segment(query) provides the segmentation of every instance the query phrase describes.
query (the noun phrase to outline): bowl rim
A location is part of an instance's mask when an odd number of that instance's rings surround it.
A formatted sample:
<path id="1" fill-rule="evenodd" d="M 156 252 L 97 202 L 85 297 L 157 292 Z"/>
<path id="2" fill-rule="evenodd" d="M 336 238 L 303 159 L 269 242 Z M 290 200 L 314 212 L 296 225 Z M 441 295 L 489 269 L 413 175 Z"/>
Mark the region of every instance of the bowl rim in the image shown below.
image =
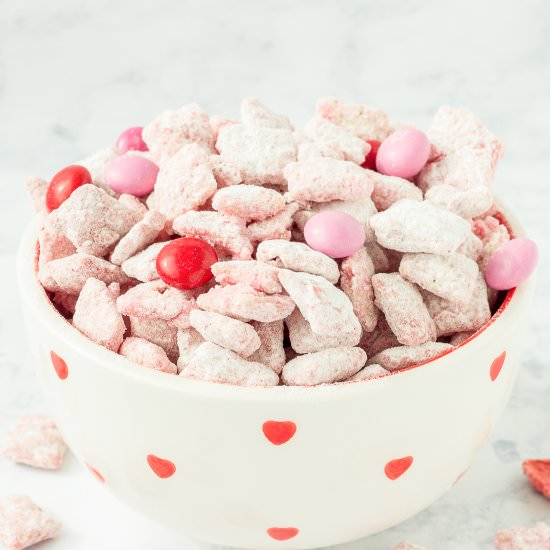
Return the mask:
<path id="1" fill-rule="evenodd" d="M 359 392 L 379 391 L 380 384 L 386 384 L 398 375 L 402 381 L 405 377 L 413 378 L 419 374 L 419 368 L 441 367 L 451 363 L 450 357 L 472 353 L 479 347 L 515 314 L 529 298 L 534 279 L 533 275 L 517 287 L 508 291 L 500 307 L 486 324 L 469 338 L 458 346 L 422 363 L 379 377 L 363 381 L 334 383 L 315 386 L 243 386 L 184 378 L 137 365 L 124 357 L 97 344 L 79 332 L 60 314 L 50 301 L 37 276 L 37 236 L 44 217 L 36 215 L 22 236 L 17 255 L 17 271 L 20 296 L 32 315 L 40 318 L 41 322 L 51 327 L 62 341 L 77 354 L 83 354 L 98 367 L 115 372 L 137 381 L 155 385 L 173 391 L 224 399 L 288 401 L 316 399 L 320 397 L 338 398 Z M 498 201 L 497 205 L 502 222 L 508 226 L 514 236 L 524 236 L 524 230 L 513 214 Z"/>

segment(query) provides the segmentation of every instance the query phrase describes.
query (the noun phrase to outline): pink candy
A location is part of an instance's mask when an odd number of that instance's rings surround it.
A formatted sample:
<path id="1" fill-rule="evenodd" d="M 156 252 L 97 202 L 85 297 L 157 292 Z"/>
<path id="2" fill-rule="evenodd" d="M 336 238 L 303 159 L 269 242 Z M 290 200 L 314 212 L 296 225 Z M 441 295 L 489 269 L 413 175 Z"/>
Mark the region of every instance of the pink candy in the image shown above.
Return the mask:
<path id="1" fill-rule="evenodd" d="M 148 148 L 142 137 L 142 127 L 131 127 L 121 133 L 116 142 L 116 149 L 121 155 L 131 150 L 140 151 L 148 151 Z"/>
<path id="2" fill-rule="evenodd" d="M 125 155 L 115 159 L 108 164 L 105 169 L 105 176 L 107 184 L 117 193 L 126 193 L 141 197 L 149 194 L 154 188 L 159 168 L 155 163 L 143 157 L 135 155 Z"/>

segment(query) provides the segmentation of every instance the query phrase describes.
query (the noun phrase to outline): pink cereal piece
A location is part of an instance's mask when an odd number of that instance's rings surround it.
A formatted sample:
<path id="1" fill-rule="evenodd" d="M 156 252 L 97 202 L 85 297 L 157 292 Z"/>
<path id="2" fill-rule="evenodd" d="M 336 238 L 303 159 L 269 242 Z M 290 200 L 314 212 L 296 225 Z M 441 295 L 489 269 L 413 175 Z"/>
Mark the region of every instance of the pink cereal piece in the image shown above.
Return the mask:
<path id="1" fill-rule="evenodd" d="M 490 258 L 501 246 L 510 241 L 510 236 L 507 229 L 504 225 L 498 225 L 491 233 L 487 234 L 483 240 L 483 244 L 478 259 L 478 263 L 482 271 L 486 271 L 487 264 Z"/>
<path id="2" fill-rule="evenodd" d="M 482 273 L 478 273 L 476 283 L 470 299 L 466 304 L 458 302 L 451 302 L 427 292 L 423 293 L 424 299 L 430 315 L 435 323 L 437 330 L 437 336 L 445 336 L 457 332 L 472 331 L 476 331 L 489 321 L 491 314 L 488 301 L 487 286 L 483 277 Z"/>
<path id="3" fill-rule="evenodd" d="M 278 268 L 272 265 L 253 260 L 237 260 L 233 261 L 224 261 L 215 263 L 210 268 L 217 282 L 223 285 L 243 283 L 251 287 L 256 290 L 271 294 L 281 293 L 282 289 L 278 277 Z"/>
<path id="4" fill-rule="evenodd" d="M 372 277 L 372 284 L 375 296 L 375 303 L 383 312 L 389 326 L 401 344 L 413 346 L 436 340 L 436 328 L 419 291 L 416 286 L 405 280 L 397 273 L 389 273 L 387 274 L 377 274 Z"/>
<path id="5" fill-rule="evenodd" d="M 119 265 L 154 242 L 164 227 L 166 217 L 158 211 L 148 211 L 144 218 L 131 228 L 129 232 L 118 242 L 113 251 L 110 258 L 112 263 Z"/>
<path id="6" fill-rule="evenodd" d="M 119 349 L 119 353 L 131 361 L 148 368 L 170 374 L 177 374 L 177 366 L 169 360 L 166 353 L 163 348 L 142 338 L 132 337 L 127 337 L 123 342 Z"/>
<path id="7" fill-rule="evenodd" d="M 381 377 L 391 373 L 378 364 L 372 364 L 366 366 L 354 375 L 349 378 L 348 381 L 363 381 Z"/>
<path id="8" fill-rule="evenodd" d="M 89 278 L 84 285 L 77 301 L 73 318 L 73 326 L 90 339 L 112 351 L 116 352 L 122 343 L 126 329 L 124 321 L 116 306 L 116 300 L 103 281 L 93 278 Z"/>
<path id="9" fill-rule="evenodd" d="M 141 219 L 145 216 L 148 210 L 145 204 L 137 197 L 133 195 L 123 193 L 118 197 L 118 201 L 127 208 L 135 210 L 140 214 Z"/>
<path id="10" fill-rule="evenodd" d="M 39 268 L 41 268 L 51 261 L 67 257 L 72 255 L 77 251 L 72 243 L 58 228 L 54 227 L 52 220 L 56 215 L 46 217 L 44 226 L 40 229 L 38 237 L 39 245 Z"/>
<path id="11" fill-rule="evenodd" d="M 283 367 L 282 380 L 285 385 L 313 386 L 321 384 L 338 382 L 348 378 L 363 368 L 367 358 L 366 354 L 362 349 L 355 347 L 335 347 L 297 357 L 291 360 Z"/>
<path id="12" fill-rule="evenodd" d="M 359 345 L 366 351 L 369 357 L 373 356 L 386 349 L 399 346 L 400 344 L 384 318 L 384 316 L 379 316 L 378 324 L 373 332 L 364 332 Z"/>
<path id="13" fill-rule="evenodd" d="M 290 240 L 291 236 L 290 228 L 292 224 L 294 215 L 300 207 L 297 203 L 289 203 L 277 214 L 270 218 L 249 224 L 247 228 L 250 238 L 254 242 L 261 242 L 265 240 L 278 239 Z"/>
<path id="14" fill-rule="evenodd" d="M 359 339 L 361 334 L 361 326 L 353 310 L 353 306 L 346 294 L 322 277 L 315 275 L 282 269 L 279 273 L 279 280 L 294 302 L 304 317 L 309 323 L 313 332 L 322 336 L 333 336 L 337 334 L 344 338 Z"/>
<path id="15" fill-rule="evenodd" d="M 370 220 L 371 226 L 374 230 L 378 243 L 383 247 L 402 252 L 422 252 L 438 254 L 449 254 L 455 251 L 465 239 L 470 231 L 470 226 L 468 222 L 452 213 L 434 206 L 426 202 L 420 202 L 404 199 L 394 204 L 388 209 L 373 216 Z"/>
<path id="16" fill-rule="evenodd" d="M 166 245 L 166 242 L 158 242 L 152 244 L 142 251 L 122 262 L 121 267 L 123 272 L 129 276 L 143 282 L 147 282 L 155 280 L 159 278 L 156 268 L 156 258 L 161 249 Z"/>
<path id="17" fill-rule="evenodd" d="M 177 344 L 179 352 L 179 356 L 177 362 L 178 374 L 188 365 L 191 358 L 198 346 L 204 342 L 204 340 L 200 334 L 193 328 L 189 327 L 189 328 L 177 331 Z"/>
<path id="18" fill-rule="evenodd" d="M 39 468 L 50 469 L 57 469 L 61 467 L 66 449 L 66 445 L 53 419 L 45 416 L 35 415 L 27 415 L 18 419 L 14 427 L 5 434 L 3 449 L 3 457 L 9 460 Z"/>
<path id="19" fill-rule="evenodd" d="M 421 546 L 407 542 L 400 542 L 392 549 L 395 550 L 425 550 L 425 548 Z"/>
<path id="20" fill-rule="evenodd" d="M 331 122 L 319 116 L 314 116 L 305 127 L 305 133 L 314 143 L 321 156 L 335 158 L 333 159 L 350 161 L 360 165 L 364 162 L 366 156 L 370 150 L 370 145 L 364 140 L 357 137 L 346 129 Z M 304 156 L 305 152 L 302 148 L 300 156 Z"/>
<path id="21" fill-rule="evenodd" d="M 223 348 L 211 342 L 205 342 L 196 349 L 187 366 L 182 371 L 180 375 L 188 378 L 227 384 L 246 386 L 276 386 L 279 382 L 279 376 L 270 368 L 260 363 L 247 361 L 232 351 Z"/>
<path id="22" fill-rule="evenodd" d="M 493 193 L 487 186 L 477 186 L 466 190 L 462 190 L 450 185 L 443 184 L 431 188 L 426 192 L 425 200 L 439 207 L 450 211 L 464 218 L 469 219 L 483 214 L 490 209 L 494 201 Z"/>
<path id="23" fill-rule="evenodd" d="M 86 158 L 79 161 L 76 164 L 83 166 L 88 170 L 92 178 L 93 184 L 97 186 L 111 196 L 115 196 L 115 193 L 106 182 L 104 171 L 106 165 L 118 157 L 118 153 L 115 147 L 111 147 L 102 149 Z"/>
<path id="24" fill-rule="evenodd" d="M 369 358 L 369 364 L 378 364 L 387 370 L 391 372 L 407 368 L 434 358 L 447 351 L 453 349 L 453 345 L 437 342 L 425 342 L 427 343 L 411 346 L 400 346 L 386 349 Z"/>
<path id="25" fill-rule="evenodd" d="M 260 338 L 252 326 L 246 323 L 218 313 L 195 309 L 190 314 L 190 324 L 194 329 L 198 331 L 205 340 L 216 344 L 224 348 L 235 352 L 243 357 L 248 357 L 261 346 Z"/>
<path id="26" fill-rule="evenodd" d="M 218 134 L 220 129 L 224 126 L 231 124 L 238 124 L 238 122 L 234 120 L 230 119 L 217 115 L 212 115 L 209 120 L 214 136 L 214 144 L 217 140 Z"/>
<path id="27" fill-rule="evenodd" d="M 292 299 L 283 295 L 267 295 L 243 284 L 227 286 L 217 286 L 197 298 L 197 303 L 200 308 L 246 321 L 251 320 L 263 322 L 272 322 L 286 318 L 293 310 L 295 305 Z"/>
<path id="28" fill-rule="evenodd" d="M 80 252 L 103 257 L 141 218 L 140 214 L 135 210 L 126 207 L 118 201 L 93 185 L 87 184 L 76 189 L 67 200 L 62 203 L 51 218 L 52 227 L 65 235 Z"/>
<path id="29" fill-rule="evenodd" d="M 286 357 L 283 343 L 284 341 L 284 324 L 282 320 L 278 320 L 270 323 L 263 323 L 255 321 L 251 321 L 251 325 L 259 336 L 261 343 L 260 347 L 248 358 L 251 361 L 262 363 L 272 369 L 276 374 L 280 374 L 286 361 Z"/>
<path id="30" fill-rule="evenodd" d="M 487 186 L 491 183 L 499 160 L 502 154 L 503 146 L 493 134 L 489 132 L 473 114 L 464 109 L 442 106 L 437 111 L 428 134 L 430 141 L 440 154 L 434 161 L 428 163 L 420 173 L 417 179 L 418 185 L 425 191 L 437 185 L 447 184 L 464 190 L 479 186 Z"/>
<path id="31" fill-rule="evenodd" d="M 283 196 L 278 192 L 268 188 L 264 188 L 254 185 L 242 185 L 223 188 L 216 192 L 212 200 L 212 208 L 222 214 L 242 218 L 248 222 L 252 220 L 264 220 L 273 216 L 280 212 L 285 207 L 285 201 Z"/>
<path id="32" fill-rule="evenodd" d="M 477 263 L 464 255 L 455 253 L 445 256 L 430 254 L 404 254 L 399 267 L 399 272 L 403 278 L 440 297 L 453 302 L 467 303 L 470 299 L 475 286 L 479 271 Z"/>
<path id="33" fill-rule="evenodd" d="M 175 362 L 178 357 L 178 350 L 177 337 L 178 329 L 170 324 L 170 322 L 160 319 L 154 319 L 135 317 L 129 317 L 130 323 L 130 335 L 136 337 L 143 338 L 155 344 L 163 349 L 171 361 Z"/>
<path id="34" fill-rule="evenodd" d="M 209 158 L 209 164 L 218 186 L 220 188 L 236 185 L 242 182 L 242 177 L 240 169 L 232 164 L 223 160 L 220 155 L 211 155 Z"/>
<path id="35" fill-rule="evenodd" d="M 27 496 L 14 495 L 0 498 L 0 544 L 12 550 L 21 550 L 45 540 L 52 539 L 58 536 L 62 528 L 62 524 L 50 516 L 39 507 Z"/>
<path id="36" fill-rule="evenodd" d="M 497 532 L 494 539 L 495 550 L 548 550 L 550 547 L 550 526 L 542 522 L 538 522 L 534 527 L 530 528 L 521 526 L 517 526 L 502 530 Z"/>
<path id="37" fill-rule="evenodd" d="M 472 220 L 472 230 L 476 236 L 484 242 L 491 235 L 500 228 L 500 223 L 498 219 L 492 216 L 485 216 Z"/>
<path id="38" fill-rule="evenodd" d="M 208 115 L 195 103 L 190 103 L 174 111 L 167 110 L 158 115 L 153 121 L 143 128 L 142 136 L 150 151 L 158 158 L 174 156 L 185 144 L 195 143 L 209 151 L 213 151 L 214 141 L 214 131 L 211 126 Z"/>
<path id="39" fill-rule="evenodd" d="M 380 110 L 359 104 L 348 104 L 336 98 L 329 97 L 321 99 L 317 102 L 316 111 L 317 115 L 333 123 L 346 129 L 354 135 L 364 140 L 375 140 L 382 141 L 387 137 L 390 132 L 390 128 L 387 114 Z"/>
<path id="40" fill-rule="evenodd" d="M 458 248 L 456 252 L 460 254 L 464 255 L 475 261 L 478 261 L 483 245 L 482 241 L 472 233 L 469 233 L 465 239 L 462 243 Z"/>
<path id="41" fill-rule="evenodd" d="M 320 335 L 316 334 L 312 331 L 311 326 L 305 319 L 297 307 L 285 321 L 288 328 L 289 338 L 293 349 L 296 353 L 301 354 L 316 352 L 324 349 L 345 346 L 356 346 L 359 342 L 359 336 L 355 333 L 349 332 L 340 334 L 336 333 L 332 335 Z"/>
<path id="42" fill-rule="evenodd" d="M 204 240 L 214 247 L 219 247 L 227 251 L 236 259 L 246 260 L 251 258 L 253 247 L 248 234 L 244 221 L 238 218 L 230 216 L 226 216 L 217 212 L 201 211 L 200 212 L 190 211 L 176 218 L 173 225 L 174 231 L 182 236 L 199 238 Z"/>
<path id="43" fill-rule="evenodd" d="M 107 286 L 110 292 L 115 299 L 115 300 L 120 296 L 121 292 L 121 290 L 120 283 L 116 282 L 114 282 L 107 285 Z"/>
<path id="44" fill-rule="evenodd" d="M 278 184 L 286 182 L 282 172 L 286 165 L 296 160 L 296 145 L 292 133 L 286 130 L 267 128 L 247 128 L 242 124 L 224 125 L 219 131 L 216 147 L 220 153 L 222 159 L 240 168 L 244 183 L 263 185 L 274 183 Z"/>
<path id="45" fill-rule="evenodd" d="M 116 266 L 105 260 L 86 254 L 77 253 L 66 257 L 50 261 L 39 270 L 38 277 L 40 281 L 46 290 L 54 292 L 64 292 L 70 294 L 78 294 L 82 289 L 84 285 L 89 278 L 94 278 L 103 281 L 106 285 L 114 282 L 118 282 L 122 284 L 129 282 L 128 277 L 121 271 L 120 267 Z"/>
<path id="46" fill-rule="evenodd" d="M 451 345 L 455 347 L 457 347 L 463 343 L 476 333 L 473 331 L 466 331 L 464 332 L 460 332 L 456 333 L 450 338 L 449 343 Z"/>
<path id="47" fill-rule="evenodd" d="M 365 248 L 362 248 L 351 256 L 343 260 L 341 266 L 341 271 L 340 286 L 352 303 L 354 311 L 364 331 L 369 332 L 374 330 L 378 321 L 378 310 L 374 303 L 374 293 L 371 281 L 372 277 L 375 273 L 375 270 L 373 262 Z"/>
<path id="48" fill-rule="evenodd" d="M 405 199 L 416 201 L 423 201 L 422 191 L 416 185 L 405 179 L 397 177 L 380 174 L 374 171 L 365 169 L 365 173 L 367 174 L 373 185 L 372 200 L 378 211 L 382 211 L 386 210 L 395 203 L 400 200 Z"/>
<path id="49" fill-rule="evenodd" d="M 45 213 L 46 211 L 45 196 L 49 183 L 41 178 L 37 177 L 29 177 L 25 182 L 25 187 L 31 199 L 35 213 Z"/>
<path id="50" fill-rule="evenodd" d="M 52 300 L 58 308 L 64 314 L 71 318 L 74 312 L 78 296 L 77 294 L 71 294 L 60 291 L 53 293 Z"/>
<path id="51" fill-rule="evenodd" d="M 249 97 L 242 100 L 241 105 L 241 116 L 242 124 L 248 128 L 266 128 L 293 131 L 293 127 L 289 120 L 286 116 L 274 113 L 262 104 L 258 99 Z"/>
<path id="52" fill-rule="evenodd" d="M 365 170 L 353 162 L 337 160 L 330 158 L 320 158 L 289 163 L 284 170 L 284 174 L 288 182 L 288 199 L 295 201 L 329 202 L 335 200 L 352 201 L 371 197 L 373 185 Z"/>
<path id="53" fill-rule="evenodd" d="M 384 249 L 378 245 L 377 241 L 370 241 L 368 239 L 365 243 L 365 247 L 370 257 L 373 262 L 376 273 L 384 272 L 388 272 L 392 271 L 390 268 L 390 260 L 389 256 L 391 251 Z"/>
<path id="54" fill-rule="evenodd" d="M 310 273 L 324 277 L 333 284 L 337 283 L 340 275 L 338 265 L 335 260 L 324 254 L 310 248 L 307 244 L 294 242 L 279 239 L 277 240 L 267 240 L 260 243 L 257 248 L 256 253 L 256 257 L 259 261 L 268 262 L 271 260 L 276 260 L 276 264 L 281 267 L 295 271 Z"/>

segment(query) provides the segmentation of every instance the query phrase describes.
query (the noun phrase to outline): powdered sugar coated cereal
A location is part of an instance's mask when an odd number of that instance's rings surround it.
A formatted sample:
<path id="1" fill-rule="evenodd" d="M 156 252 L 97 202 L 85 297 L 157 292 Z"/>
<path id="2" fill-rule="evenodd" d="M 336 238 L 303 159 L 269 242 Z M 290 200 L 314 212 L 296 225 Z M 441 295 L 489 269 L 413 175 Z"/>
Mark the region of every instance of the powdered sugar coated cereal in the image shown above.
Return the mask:
<path id="1" fill-rule="evenodd" d="M 271 239 L 279 239 L 290 240 L 291 236 L 290 226 L 292 225 L 294 215 L 300 207 L 297 203 L 289 203 L 277 214 L 268 219 L 252 223 L 247 226 L 248 233 L 252 242 L 260 242 Z"/>
<path id="2" fill-rule="evenodd" d="M 123 342 L 118 352 L 123 356 L 136 363 L 145 367 L 170 374 L 177 374 L 177 367 L 168 358 L 164 349 L 142 338 L 132 337 L 127 337 Z"/>
<path id="3" fill-rule="evenodd" d="M 282 320 L 278 320 L 270 323 L 263 323 L 255 321 L 251 321 L 251 325 L 259 336 L 261 343 L 260 347 L 248 358 L 251 361 L 262 363 L 272 369 L 275 373 L 280 374 L 286 361 L 283 338 L 284 338 L 284 324 Z"/>
<path id="4" fill-rule="evenodd" d="M 156 259 L 159 252 L 166 244 L 166 242 L 160 242 L 152 244 L 142 251 L 122 262 L 121 267 L 122 271 L 127 275 L 143 282 L 148 282 L 159 278 L 156 268 Z"/>
<path id="5" fill-rule="evenodd" d="M 292 131 L 293 127 L 289 120 L 286 116 L 274 113 L 265 106 L 256 98 L 244 98 L 241 103 L 241 119 L 244 126 L 251 128 L 266 128 Z"/>
<path id="6" fill-rule="evenodd" d="M 495 550 L 548 550 L 550 547 L 550 526 L 542 522 L 538 522 L 534 527 L 530 528 L 521 526 L 513 527 L 503 530 L 497 532 L 494 539 Z"/>
<path id="7" fill-rule="evenodd" d="M 240 260 L 224 261 L 215 263 L 210 268 L 217 282 L 223 285 L 228 284 L 245 284 L 256 290 L 271 294 L 282 293 L 282 287 L 278 278 L 278 268 L 270 264 L 254 260 L 244 261 Z"/>
<path id="8" fill-rule="evenodd" d="M 220 213 L 225 215 L 238 217 L 247 221 L 257 220 L 264 220 L 273 216 L 280 212 L 285 207 L 285 201 L 282 195 L 274 190 L 253 185 L 238 185 L 240 186 L 227 187 L 216 192 L 212 201 L 212 208 Z"/>
<path id="9" fill-rule="evenodd" d="M 423 344 L 412 346 L 401 346 L 386 349 L 369 358 L 369 364 L 378 364 L 387 370 L 391 372 L 407 368 L 434 358 L 439 355 L 454 348 L 450 344 L 435 342 L 427 342 Z"/>
<path id="10" fill-rule="evenodd" d="M 131 336 L 142 338 L 159 346 L 164 350 L 171 361 L 176 361 L 178 357 L 178 347 L 177 340 L 178 328 L 170 324 L 170 321 L 159 319 L 155 319 L 135 317 L 129 317 L 130 323 L 130 332 Z"/>
<path id="11" fill-rule="evenodd" d="M 402 178 L 385 175 L 369 170 L 365 170 L 373 186 L 373 190 L 371 198 L 378 211 L 382 211 L 386 210 L 395 203 L 403 199 L 418 201 L 422 201 L 423 198 L 421 190 L 408 180 Z"/>
<path id="12" fill-rule="evenodd" d="M 193 328 L 189 327 L 189 328 L 177 331 L 177 343 L 179 355 L 177 362 L 178 374 L 188 365 L 191 358 L 198 346 L 204 342 L 203 337 Z"/>
<path id="13" fill-rule="evenodd" d="M 359 346 L 364 349 L 370 357 L 386 349 L 399 346 L 400 344 L 395 335 L 391 330 L 384 316 L 379 314 L 378 324 L 372 332 L 364 332 L 361 338 Z"/>
<path id="14" fill-rule="evenodd" d="M 223 160 L 220 155 L 211 155 L 209 158 L 209 164 L 218 186 L 218 188 L 226 187 L 236 185 L 242 182 L 242 177 L 240 169 L 232 164 Z"/>
<path id="15" fill-rule="evenodd" d="M 482 215 L 490 209 L 494 201 L 493 195 L 490 189 L 485 186 L 478 186 L 465 190 L 461 190 L 451 185 L 442 184 L 431 188 L 426 193 L 425 200 L 437 206 L 448 210 L 466 219 L 473 218 Z"/>
<path id="16" fill-rule="evenodd" d="M 349 378 L 348 381 L 360 381 L 369 380 L 383 376 L 385 376 L 391 372 L 377 364 L 372 364 L 366 366 L 354 375 Z"/>

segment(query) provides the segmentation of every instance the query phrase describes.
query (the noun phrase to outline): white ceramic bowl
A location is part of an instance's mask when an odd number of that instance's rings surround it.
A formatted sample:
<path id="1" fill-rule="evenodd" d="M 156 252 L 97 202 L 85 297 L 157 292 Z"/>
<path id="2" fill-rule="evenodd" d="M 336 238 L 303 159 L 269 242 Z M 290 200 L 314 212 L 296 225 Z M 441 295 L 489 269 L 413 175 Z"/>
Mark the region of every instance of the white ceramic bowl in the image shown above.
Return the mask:
<path id="1" fill-rule="evenodd" d="M 357 539 L 395 525 L 420 511 L 446 492 L 469 466 L 490 433 L 509 396 L 521 358 L 532 279 L 511 292 L 489 325 L 463 346 L 424 365 L 386 377 L 363 382 L 307 388 L 296 387 L 248 388 L 193 381 L 143 368 L 89 341 L 71 326 L 51 306 L 35 275 L 37 224 L 32 225 L 22 241 L 18 265 L 23 307 L 37 364 L 54 415 L 70 447 L 82 461 L 97 472 L 112 493 L 147 516 L 208 542 L 247 548 L 313 548 Z M 274 444 L 267 438 L 290 437 L 294 425 L 297 431 L 283 444 Z M 63 359 L 57 363 L 61 378 L 52 365 L 52 352 Z M 523 233 L 515 223 L 511 223 L 516 234 Z"/>

